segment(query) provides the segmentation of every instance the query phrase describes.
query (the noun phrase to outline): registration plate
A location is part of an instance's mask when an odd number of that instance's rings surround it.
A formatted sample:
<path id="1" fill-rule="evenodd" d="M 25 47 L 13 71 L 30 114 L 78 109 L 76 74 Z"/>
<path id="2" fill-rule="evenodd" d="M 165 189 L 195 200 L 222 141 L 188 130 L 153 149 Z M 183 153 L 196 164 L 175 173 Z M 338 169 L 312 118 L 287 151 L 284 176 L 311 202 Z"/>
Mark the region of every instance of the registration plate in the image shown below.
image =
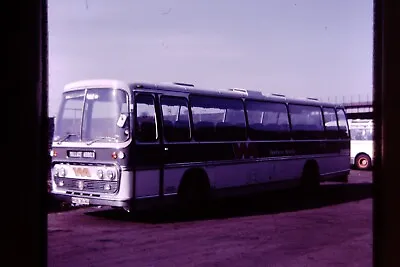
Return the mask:
<path id="1" fill-rule="evenodd" d="M 72 197 L 72 203 L 78 205 L 85 205 L 83 206 L 89 205 L 89 199 L 84 198 Z"/>
<path id="2" fill-rule="evenodd" d="M 95 157 L 95 152 L 91 151 L 68 151 L 68 157 L 73 158 L 89 158 L 94 159 Z"/>

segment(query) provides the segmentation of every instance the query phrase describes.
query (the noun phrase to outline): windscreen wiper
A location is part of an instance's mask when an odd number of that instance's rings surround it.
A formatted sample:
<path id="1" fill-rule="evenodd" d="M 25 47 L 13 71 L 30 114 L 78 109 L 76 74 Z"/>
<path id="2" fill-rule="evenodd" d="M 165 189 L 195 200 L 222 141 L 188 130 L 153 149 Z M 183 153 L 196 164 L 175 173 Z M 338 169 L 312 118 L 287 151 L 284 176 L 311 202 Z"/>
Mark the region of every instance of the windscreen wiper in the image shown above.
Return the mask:
<path id="1" fill-rule="evenodd" d="M 90 145 L 98 141 L 102 140 L 107 139 L 115 141 L 118 141 L 118 138 L 117 137 L 113 137 L 105 136 L 106 137 L 102 137 L 96 138 L 86 143 L 88 145 Z"/>
<path id="2" fill-rule="evenodd" d="M 67 134 L 58 140 L 58 144 L 60 144 L 71 137 L 72 136 L 78 136 L 77 134 L 73 133 L 67 133 Z"/>

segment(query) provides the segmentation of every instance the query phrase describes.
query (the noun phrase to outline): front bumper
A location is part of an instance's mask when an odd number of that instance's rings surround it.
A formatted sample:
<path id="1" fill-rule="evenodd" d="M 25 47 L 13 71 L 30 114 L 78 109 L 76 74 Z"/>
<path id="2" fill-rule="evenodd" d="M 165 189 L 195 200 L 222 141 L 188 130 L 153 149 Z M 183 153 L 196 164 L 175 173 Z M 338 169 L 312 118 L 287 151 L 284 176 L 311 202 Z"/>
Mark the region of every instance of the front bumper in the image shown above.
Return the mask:
<path id="1" fill-rule="evenodd" d="M 51 195 L 57 200 L 70 204 L 88 206 L 106 206 L 126 208 L 130 208 L 134 203 L 134 193 L 133 172 L 124 170 L 119 177 L 119 182 L 112 182 L 100 180 L 85 179 L 74 177 L 62 178 L 64 186 L 58 187 L 56 182 L 60 179 L 53 176 L 52 181 Z M 103 187 L 106 183 L 111 185 L 111 190 L 106 191 Z M 78 182 L 82 182 L 84 189 L 78 187 Z M 78 200 L 77 204 L 72 200 Z M 72 170 L 68 172 L 73 174 Z"/>
<path id="2" fill-rule="evenodd" d="M 54 198 L 60 201 L 74 204 L 72 200 L 76 197 L 77 198 L 89 200 L 89 204 L 87 205 L 94 206 L 109 206 L 114 207 L 129 208 L 132 206 L 132 202 L 134 202 L 130 199 L 126 200 L 110 200 L 92 197 L 73 195 L 65 195 L 63 194 L 51 193 Z"/>

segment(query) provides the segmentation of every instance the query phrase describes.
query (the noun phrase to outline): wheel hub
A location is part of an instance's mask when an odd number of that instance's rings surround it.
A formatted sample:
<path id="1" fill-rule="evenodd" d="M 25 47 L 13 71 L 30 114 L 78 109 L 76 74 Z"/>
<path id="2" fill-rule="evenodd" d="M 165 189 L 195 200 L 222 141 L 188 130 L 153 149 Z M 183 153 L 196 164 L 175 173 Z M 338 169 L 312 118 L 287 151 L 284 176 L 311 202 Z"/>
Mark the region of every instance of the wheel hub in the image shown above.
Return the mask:
<path id="1" fill-rule="evenodd" d="M 362 158 L 359 160 L 360 166 L 365 167 L 368 165 L 368 160 L 364 158 Z"/>

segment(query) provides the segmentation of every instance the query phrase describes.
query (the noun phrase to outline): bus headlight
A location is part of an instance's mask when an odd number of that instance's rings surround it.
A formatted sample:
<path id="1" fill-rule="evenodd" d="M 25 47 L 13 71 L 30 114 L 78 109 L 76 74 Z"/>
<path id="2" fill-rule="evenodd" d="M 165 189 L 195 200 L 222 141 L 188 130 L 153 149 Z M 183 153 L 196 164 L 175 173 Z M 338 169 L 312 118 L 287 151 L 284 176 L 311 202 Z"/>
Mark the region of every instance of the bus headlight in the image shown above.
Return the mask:
<path id="1" fill-rule="evenodd" d="M 65 177 L 66 175 L 66 170 L 64 168 L 60 168 L 58 171 L 58 175 L 61 177 Z"/>
<path id="2" fill-rule="evenodd" d="M 110 170 L 107 170 L 107 178 L 111 180 L 113 180 L 115 178 L 115 174 L 114 171 Z"/>
<path id="3" fill-rule="evenodd" d="M 97 169 L 97 174 L 98 178 L 102 179 L 104 175 L 103 171 L 100 169 L 98 171 Z"/>

